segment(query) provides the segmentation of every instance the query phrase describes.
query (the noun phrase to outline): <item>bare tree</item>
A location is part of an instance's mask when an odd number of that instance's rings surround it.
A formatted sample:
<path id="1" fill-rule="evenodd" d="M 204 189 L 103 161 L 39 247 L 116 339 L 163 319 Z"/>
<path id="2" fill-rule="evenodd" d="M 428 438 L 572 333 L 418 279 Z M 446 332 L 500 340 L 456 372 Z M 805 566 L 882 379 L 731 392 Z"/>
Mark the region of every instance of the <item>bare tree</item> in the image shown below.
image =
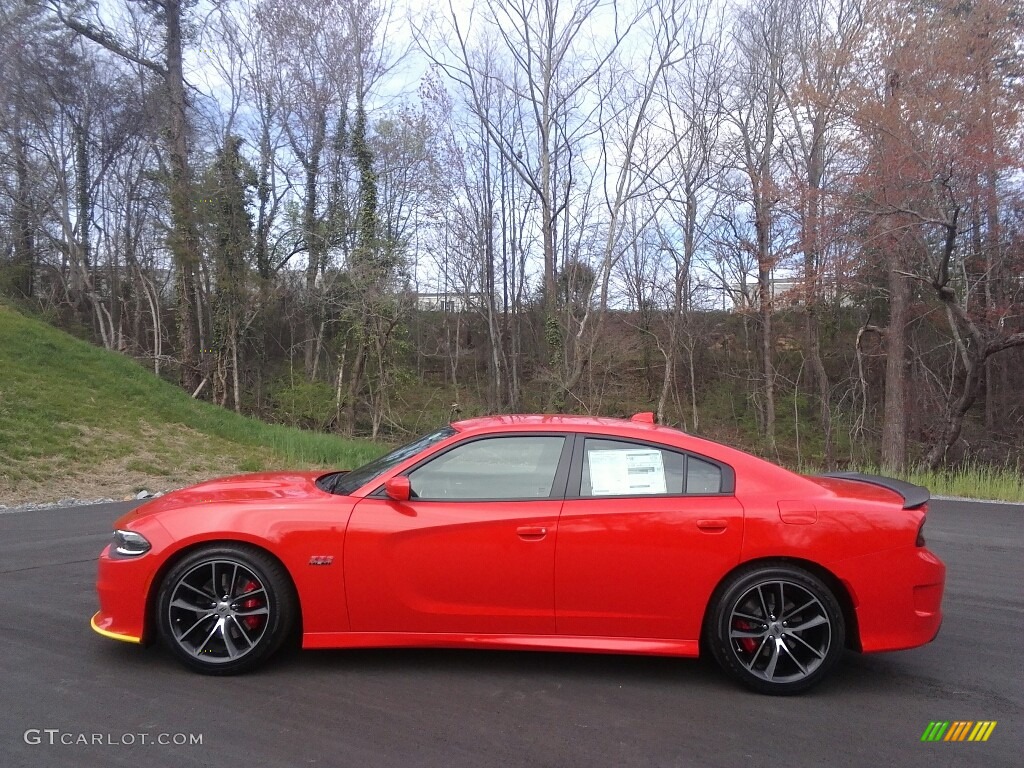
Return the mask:
<path id="1" fill-rule="evenodd" d="M 10 235 L 5 245 L 11 256 L 3 270 L 2 287 L 13 295 L 23 298 L 32 297 L 39 258 L 40 218 L 38 208 L 45 197 L 33 182 L 36 171 L 32 145 L 37 135 L 44 135 L 55 110 L 51 100 L 45 98 L 48 79 L 61 68 L 61 52 L 66 49 L 67 36 L 49 24 L 38 8 L 30 5 L 5 2 L 0 5 L 0 38 L 5 54 L 0 60 L 0 140 L 4 149 L 0 156 L 0 177 L 8 204 L 5 212 Z"/>
<path id="2" fill-rule="evenodd" d="M 667 74 L 694 54 L 695 48 L 686 48 L 686 43 L 699 46 L 687 29 L 690 12 L 696 25 L 704 25 L 708 6 L 683 0 L 659 4 L 637 20 L 635 29 L 644 54 L 614 57 L 595 79 L 597 106 L 593 121 L 599 159 L 590 187 L 596 187 L 592 212 L 584 202 L 573 206 L 581 233 L 591 227 L 600 233 L 591 248 L 597 257 L 592 281 L 586 270 L 575 270 L 566 277 L 582 276 L 590 283 L 585 310 L 578 315 L 570 306 L 564 314 L 564 362 L 551 403 L 559 408 L 577 385 L 595 355 L 610 304 L 610 280 L 617 263 L 653 223 L 659 212 L 679 187 L 681 180 L 667 168 L 681 137 L 657 120 L 657 115 L 667 110 L 663 81 Z"/>
<path id="3" fill-rule="evenodd" d="M 169 244 L 175 260 L 178 307 L 179 351 L 181 362 L 182 383 L 188 389 L 195 390 L 200 383 L 197 274 L 200 264 L 200 255 L 194 214 L 195 198 L 189 159 L 190 147 L 188 105 L 183 64 L 184 39 L 183 28 L 188 7 L 185 0 L 149 0 L 163 29 L 163 46 L 157 58 L 123 40 L 96 20 L 87 18 L 74 7 L 59 0 L 51 0 L 50 6 L 57 18 L 69 28 L 124 59 L 144 67 L 159 77 L 164 85 L 166 97 L 166 146 L 170 169 L 169 194 L 173 228 L 169 236 Z"/>
<path id="4" fill-rule="evenodd" d="M 311 379 L 315 378 L 324 323 L 322 301 L 318 294 L 317 279 L 326 266 L 329 239 L 324 201 L 326 187 L 324 162 L 330 124 L 344 119 L 353 87 L 353 35 L 344 4 L 340 2 L 321 3 L 310 0 L 267 0 L 257 7 L 255 14 L 262 36 L 266 37 L 271 89 L 267 96 L 288 142 L 289 150 L 299 164 L 301 178 L 296 183 L 302 197 L 298 228 L 301 233 L 301 250 L 305 256 L 305 278 L 306 320 L 302 345 L 306 375 Z M 261 144 L 270 139 L 261 135 Z"/>
<path id="5" fill-rule="evenodd" d="M 779 126 L 787 75 L 787 25 L 791 20 L 785 0 L 755 0 L 737 14 L 733 36 L 735 59 L 730 101 L 727 111 L 736 134 L 735 162 L 747 181 L 745 204 L 749 209 L 754 231 L 754 252 L 757 264 L 758 302 L 760 321 L 759 352 L 762 382 L 761 393 L 762 424 L 768 450 L 775 454 L 776 378 L 773 331 L 774 295 L 772 276 L 780 255 L 774 239 L 776 210 L 779 200 L 776 163 L 780 139 Z"/>
<path id="6" fill-rule="evenodd" d="M 703 17 L 687 28 L 688 38 L 685 45 L 692 53 L 671 72 L 664 76 L 670 106 L 667 111 L 673 136 L 677 137 L 668 165 L 671 174 L 680 180 L 678 187 L 666 206 L 660 229 L 664 262 L 670 275 L 667 328 L 668 336 L 661 349 L 665 364 L 656 413 L 659 421 L 663 421 L 678 378 L 679 355 L 683 346 L 683 338 L 691 308 L 691 296 L 695 282 L 692 271 L 697 262 L 698 254 L 709 234 L 704 226 L 715 206 L 716 181 L 722 170 L 719 153 L 720 130 L 724 118 L 721 98 L 724 60 L 722 55 L 720 19 L 713 17 L 705 10 Z M 694 429 L 698 424 L 697 407 L 693 365 L 693 343 L 690 335 L 688 345 L 690 368 L 690 404 Z"/>
<path id="7" fill-rule="evenodd" d="M 781 93 L 789 124 L 783 138 L 789 163 L 796 182 L 795 213 L 803 259 L 801 300 L 805 315 L 804 349 L 817 389 L 820 422 L 823 434 L 823 461 L 830 469 L 835 462 L 830 379 L 823 360 L 821 344 L 821 315 L 825 308 L 822 291 L 827 269 L 826 261 L 830 236 L 827 212 L 828 198 L 838 191 L 827 189 L 836 165 L 835 134 L 851 79 L 857 75 L 855 53 L 861 47 L 864 28 L 861 0 L 815 0 L 791 6 L 795 75 L 793 82 L 784 86 Z"/>
<path id="8" fill-rule="evenodd" d="M 573 176 L 580 133 L 594 130 L 588 114 L 595 108 L 591 100 L 595 81 L 640 17 L 637 13 L 621 18 L 618 4 L 592 0 L 581 3 L 566 3 L 556 0 L 501 2 L 486 0 L 484 28 L 495 35 L 509 66 L 502 79 L 494 79 L 495 69 L 486 69 L 473 43 L 472 13 L 468 25 L 449 3 L 449 29 L 452 39 L 444 54 L 434 51 L 421 30 L 420 41 L 434 61 L 462 88 L 495 148 L 535 197 L 539 219 L 543 265 L 542 280 L 545 323 L 558 328 L 555 315 L 557 266 L 563 242 L 568 196 L 576 181 Z M 485 95 L 495 88 L 506 89 L 517 105 L 522 131 L 503 133 L 504 125 L 490 122 L 493 115 L 485 106 Z M 563 340 L 557 332 L 547 334 L 558 357 Z M 600 24 L 607 34 L 599 38 L 589 37 Z M 598 39 L 593 50 L 586 46 Z"/>

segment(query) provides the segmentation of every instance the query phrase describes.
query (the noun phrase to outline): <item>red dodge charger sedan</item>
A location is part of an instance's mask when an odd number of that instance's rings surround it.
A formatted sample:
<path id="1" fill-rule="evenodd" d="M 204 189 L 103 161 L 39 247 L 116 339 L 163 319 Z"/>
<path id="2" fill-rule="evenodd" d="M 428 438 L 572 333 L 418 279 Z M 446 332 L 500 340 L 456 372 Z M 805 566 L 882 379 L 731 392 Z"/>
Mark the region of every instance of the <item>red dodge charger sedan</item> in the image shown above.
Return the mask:
<path id="1" fill-rule="evenodd" d="M 141 644 L 159 637 L 184 664 L 199 672 L 230 675 L 263 663 L 295 631 L 305 648 L 409 646 L 527 649 L 693 656 L 709 651 L 729 675 L 761 693 L 787 694 L 805 690 L 823 678 L 848 647 L 866 653 L 904 649 L 929 643 L 939 631 L 945 567 L 923 542 L 928 491 L 893 479 L 858 474 L 804 477 L 737 450 L 654 423 L 649 413 L 628 420 L 552 415 L 497 416 L 456 422 L 352 471 L 261 473 L 211 481 L 149 501 L 116 521 L 113 540 L 100 555 L 95 630 L 105 636 Z"/>

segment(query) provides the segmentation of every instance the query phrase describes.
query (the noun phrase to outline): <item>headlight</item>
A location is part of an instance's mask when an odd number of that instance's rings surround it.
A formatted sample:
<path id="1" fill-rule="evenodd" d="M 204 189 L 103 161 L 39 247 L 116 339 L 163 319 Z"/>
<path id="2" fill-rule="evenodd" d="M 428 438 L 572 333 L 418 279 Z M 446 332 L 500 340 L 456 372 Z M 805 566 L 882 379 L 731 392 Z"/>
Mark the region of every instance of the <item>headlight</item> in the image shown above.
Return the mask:
<path id="1" fill-rule="evenodd" d="M 129 557 L 142 555 L 150 549 L 151 545 L 145 537 L 140 534 L 133 531 L 117 529 L 114 533 L 114 545 L 116 553 L 120 555 Z"/>

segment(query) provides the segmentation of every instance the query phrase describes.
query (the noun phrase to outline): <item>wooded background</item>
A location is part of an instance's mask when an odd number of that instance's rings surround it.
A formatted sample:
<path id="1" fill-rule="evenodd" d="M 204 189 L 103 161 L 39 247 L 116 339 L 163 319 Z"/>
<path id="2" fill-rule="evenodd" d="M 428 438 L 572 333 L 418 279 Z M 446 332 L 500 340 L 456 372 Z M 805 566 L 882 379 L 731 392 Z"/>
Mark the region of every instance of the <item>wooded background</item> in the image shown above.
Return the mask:
<path id="1" fill-rule="evenodd" d="M 1024 9 L 1018 0 L 757 0 L 729 5 L 703 0 L 483 0 L 425 10 L 378 0 L 113 0 L 108 3 L 0 0 L 0 291 L 65 328 L 136 358 L 197 396 L 245 413 L 315 429 L 399 439 L 461 414 L 534 410 L 621 414 L 653 409 L 661 420 L 801 465 L 943 466 L 969 461 L 1020 466 L 1024 448 L 1024 145 L 1020 109 L 1024 92 Z"/>

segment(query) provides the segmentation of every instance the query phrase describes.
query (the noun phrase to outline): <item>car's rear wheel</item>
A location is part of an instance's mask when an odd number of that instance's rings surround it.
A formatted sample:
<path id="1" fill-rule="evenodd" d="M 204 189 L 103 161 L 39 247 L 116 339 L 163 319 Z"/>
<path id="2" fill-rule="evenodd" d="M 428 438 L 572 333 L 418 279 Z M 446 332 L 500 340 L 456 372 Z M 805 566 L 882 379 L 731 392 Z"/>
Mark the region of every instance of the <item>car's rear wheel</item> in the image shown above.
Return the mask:
<path id="1" fill-rule="evenodd" d="M 295 620 L 296 602 L 290 580 L 282 566 L 267 554 L 254 548 L 240 545 L 220 545 L 195 551 L 186 556 L 168 572 L 161 585 L 157 608 L 160 633 L 165 643 L 179 660 L 192 669 L 206 674 L 219 675 L 236 674 L 256 667 L 277 650 L 288 635 Z"/>
<path id="2" fill-rule="evenodd" d="M 767 566 L 754 566 L 735 573 L 719 592 L 707 630 L 707 643 L 720 666 L 733 677 L 748 687 L 760 692 L 781 695 L 801 692 L 818 683 L 842 656 L 845 643 L 845 621 L 838 601 L 827 585 L 815 575 L 801 568 L 780 564 Z"/>

